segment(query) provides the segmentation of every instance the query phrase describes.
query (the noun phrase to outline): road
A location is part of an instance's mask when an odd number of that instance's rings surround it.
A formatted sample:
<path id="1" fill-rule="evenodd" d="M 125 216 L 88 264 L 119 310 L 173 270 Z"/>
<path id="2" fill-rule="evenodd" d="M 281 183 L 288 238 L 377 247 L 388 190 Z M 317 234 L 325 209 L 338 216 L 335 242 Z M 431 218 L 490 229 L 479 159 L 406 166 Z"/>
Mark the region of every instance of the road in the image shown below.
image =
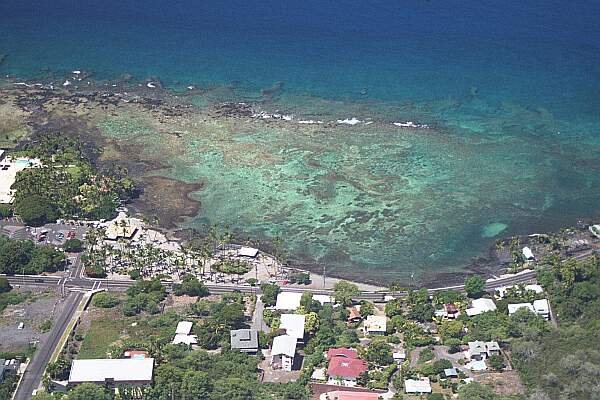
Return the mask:
<path id="1" fill-rule="evenodd" d="M 14 400 L 26 400 L 30 398 L 34 390 L 38 388 L 47 364 L 68 324 L 76 310 L 78 305 L 84 293 L 70 292 L 66 297 L 62 313 L 58 317 L 47 338 L 36 352 L 28 366 L 15 393 Z"/>
<path id="2" fill-rule="evenodd" d="M 252 329 L 253 329 L 267 333 L 269 332 L 269 328 L 264 321 L 264 303 L 262 302 L 261 295 L 258 294 L 252 319 Z"/>

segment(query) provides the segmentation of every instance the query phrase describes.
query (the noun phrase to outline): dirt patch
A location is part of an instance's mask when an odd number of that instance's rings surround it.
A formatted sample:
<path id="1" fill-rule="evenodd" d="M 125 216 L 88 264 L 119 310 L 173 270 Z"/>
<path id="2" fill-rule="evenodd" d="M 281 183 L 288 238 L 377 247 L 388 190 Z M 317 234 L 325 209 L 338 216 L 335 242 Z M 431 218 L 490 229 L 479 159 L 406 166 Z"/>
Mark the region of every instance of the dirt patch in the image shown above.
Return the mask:
<path id="1" fill-rule="evenodd" d="M 524 394 L 525 390 L 517 371 L 507 371 L 500 373 L 491 373 L 493 372 L 483 374 L 477 378 L 483 384 L 489 385 L 493 388 L 494 392 L 500 395 L 517 395 Z"/>
<path id="2" fill-rule="evenodd" d="M 51 290 L 43 290 L 39 288 L 34 288 L 22 287 L 16 290 L 31 293 L 31 299 L 25 302 L 15 305 L 8 306 L 2 313 L 0 320 L 0 351 L 17 351 L 25 349 L 32 342 L 42 342 L 46 340 L 49 330 L 40 329 L 43 323 L 48 320 L 55 321 L 57 317 L 62 311 L 64 304 L 57 291 Z M 24 325 L 23 329 L 17 329 L 21 321 Z"/>

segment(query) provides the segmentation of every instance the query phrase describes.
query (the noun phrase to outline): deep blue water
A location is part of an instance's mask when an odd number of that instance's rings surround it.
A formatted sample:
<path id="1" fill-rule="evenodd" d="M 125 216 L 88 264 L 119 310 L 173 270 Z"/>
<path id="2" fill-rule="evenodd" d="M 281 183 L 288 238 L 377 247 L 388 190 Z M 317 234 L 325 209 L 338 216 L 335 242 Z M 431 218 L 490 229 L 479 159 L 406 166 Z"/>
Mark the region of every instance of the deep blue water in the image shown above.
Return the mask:
<path id="1" fill-rule="evenodd" d="M 449 253 L 443 257 L 399 252 L 373 266 L 396 272 L 401 269 L 458 265 L 487 248 L 494 238 L 480 236 L 484 225 L 500 221 L 509 227 L 501 235 L 557 228 L 581 217 L 598 215 L 600 147 L 600 0 L 517 0 L 502 2 L 487 0 L 396 0 L 208 1 L 108 0 L 100 1 L 30 0 L 0 2 L 0 54 L 7 55 L 0 72 L 26 78 L 42 75 L 42 68 L 60 75 L 76 69 L 93 72 L 95 79 L 112 79 L 128 72 L 141 80 L 157 76 L 168 86 L 235 84 L 249 94 L 283 81 L 284 89 L 280 104 L 300 104 L 314 98 L 343 100 L 335 105 L 343 115 L 345 105 L 367 104 L 372 109 L 418 110 L 420 117 L 429 118 L 439 127 L 465 139 L 464 155 L 457 146 L 449 156 L 464 160 L 465 171 L 457 166 L 440 190 L 439 212 L 422 215 L 406 215 L 403 219 L 414 220 L 413 226 L 451 221 L 446 236 L 436 242 L 425 234 L 406 239 L 417 250 L 428 240 L 433 253 Z M 417 177 L 426 181 L 423 194 L 446 174 L 443 168 Z M 429 158 L 425 147 L 420 155 L 432 165 L 445 156 L 443 149 L 432 150 Z M 320 247 L 338 246 L 329 237 L 318 238 Z M 488 186 L 509 171 L 517 185 L 509 178 Z M 365 259 L 375 259 L 380 250 L 360 255 Z M 393 173 L 395 159 L 382 164 Z M 464 222 L 465 214 L 473 217 L 470 225 Z M 351 245 L 361 237 L 348 237 Z M 417 198 L 412 209 L 419 211 Z M 405 257 L 409 262 L 394 264 Z M 449 195 L 447 207 L 443 195 Z M 397 105 L 412 104 L 407 109 Z"/>
<path id="2" fill-rule="evenodd" d="M 600 113 L 600 2 L 583 0 L 567 1 L 450 1 L 446 0 L 366 1 L 201 1 L 39 1 L 24 1 L 0 3 L 0 54 L 7 53 L 8 57 L 0 72 L 27 75 L 38 73 L 41 67 L 67 71 L 77 68 L 95 72 L 96 77 L 112 77 L 128 72 L 140 78 L 156 76 L 171 84 L 240 82 L 250 88 L 267 87 L 278 81 L 284 82 L 287 90 L 305 92 L 326 97 L 361 97 L 360 90 L 367 89 L 369 98 L 388 100 L 414 99 L 433 99 L 467 94 L 475 86 L 480 95 L 488 99 L 509 100 L 536 107 L 542 106 L 562 115 L 594 115 Z"/>

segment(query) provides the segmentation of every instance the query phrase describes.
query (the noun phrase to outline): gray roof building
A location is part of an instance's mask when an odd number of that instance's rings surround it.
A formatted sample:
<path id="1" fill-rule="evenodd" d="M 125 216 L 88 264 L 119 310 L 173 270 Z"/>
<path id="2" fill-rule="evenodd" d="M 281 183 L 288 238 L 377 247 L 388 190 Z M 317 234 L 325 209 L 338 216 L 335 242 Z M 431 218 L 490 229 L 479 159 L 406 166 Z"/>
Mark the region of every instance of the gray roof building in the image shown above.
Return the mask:
<path id="1" fill-rule="evenodd" d="M 240 350 L 241 352 L 252 353 L 256 353 L 258 350 L 258 332 L 253 329 L 240 329 L 238 330 L 230 330 L 230 336 L 231 348 Z"/>

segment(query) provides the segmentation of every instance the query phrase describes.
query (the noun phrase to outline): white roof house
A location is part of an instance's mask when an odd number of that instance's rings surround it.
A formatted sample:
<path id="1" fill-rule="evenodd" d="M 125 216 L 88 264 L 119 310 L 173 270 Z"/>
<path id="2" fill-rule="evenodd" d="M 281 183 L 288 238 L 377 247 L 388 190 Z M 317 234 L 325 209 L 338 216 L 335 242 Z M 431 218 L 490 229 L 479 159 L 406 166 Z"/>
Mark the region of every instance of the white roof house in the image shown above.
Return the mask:
<path id="1" fill-rule="evenodd" d="M 278 310 L 293 310 L 297 309 L 300 305 L 301 298 L 303 293 L 297 292 L 285 292 L 280 292 L 277 297 L 275 308 Z"/>
<path id="2" fill-rule="evenodd" d="M 404 381 L 405 388 L 405 392 L 414 394 L 423 393 L 431 393 L 432 389 L 430 383 L 429 378 L 422 378 L 419 380 L 408 379 Z"/>
<path id="3" fill-rule="evenodd" d="M 239 249 L 238 248 L 237 254 L 238 256 L 243 257 L 256 258 L 259 252 L 259 250 L 258 249 L 244 246 Z"/>
<path id="4" fill-rule="evenodd" d="M 532 251 L 529 247 L 524 247 L 522 250 L 522 252 L 526 260 L 533 260 L 535 259 L 534 255 Z"/>
<path id="5" fill-rule="evenodd" d="M 493 300 L 486 298 L 480 298 L 472 301 L 471 308 L 466 309 L 467 316 L 473 316 L 478 315 L 484 312 L 495 311 L 497 308 Z"/>
<path id="6" fill-rule="evenodd" d="M 508 311 L 509 315 L 513 314 L 518 310 L 522 308 L 524 308 L 528 309 L 532 312 L 535 312 L 533 305 L 530 303 L 517 303 L 515 304 L 508 304 Z"/>
<path id="7" fill-rule="evenodd" d="M 172 344 L 180 344 L 193 345 L 198 343 L 197 336 L 195 335 L 180 334 L 176 334 L 173 339 Z"/>
<path id="8" fill-rule="evenodd" d="M 332 296 L 319 294 L 314 294 L 312 299 L 318 301 L 322 305 L 329 304 L 333 304 L 334 302 L 334 298 L 333 300 Z"/>
<path id="9" fill-rule="evenodd" d="M 282 314 L 280 318 L 280 323 L 279 328 L 284 329 L 289 336 L 293 337 L 298 340 L 303 340 L 304 336 L 305 315 L 297 314 Z"/>
<path id="10" fill-rule="evenodd" d="M 271 356 L 284 355 L 288 356 L 293 358 L 295 354 L 297 341 L 294 337 L 287 335 L 282 335 L 274 338 L 271 352 Z"/>
<path id="11" fill-rule="evenodd" d="M 543 293 L 543 288 L 538 284 L 527 284 L 529 285 L 525 285 L 525 290 L 529 290 L 533 291 L 537 294 L 539 294 Z M 505 286 L 496 289 L 499 298 L 504 298 L 508 289 L 516 287 L 514 286 Z"/>
<path id="12" fill-rule="evenodd" d="M 541 299 L 539 300 L 535 300 L 533 303 L 533 307 L 535 312 L 539 315 L 543 317 L 547 320 L 549 319 L 550 315 L 550 307 L 549 303 L 547 299 Z"/>
<path id="13" fill-rule="evenodd" d="M 178 323 L 175 334 L 176 333 L 177 334 L 189 335 L 191 331 L 193 324 L 193 322 L 189 321 L 182 321 Z"/>
<path id="14" fill-rule="evenodd" d="M 369 315 L 366 320 L 364 324 L 365 330 L 368 333 L 385 333 L 387 329 L 387 317 L 383 316 Z"/>
<path id="15" fill-rule="evenodd" d="M 146 384 L 151 383 L 153 374 L 154 358 L 146 358 L 144 359 L 103 359 L 73 360 L 71 367 L 69 379 L 69 384 L 92 383 L 100 384 L 111 383 Z"/>

